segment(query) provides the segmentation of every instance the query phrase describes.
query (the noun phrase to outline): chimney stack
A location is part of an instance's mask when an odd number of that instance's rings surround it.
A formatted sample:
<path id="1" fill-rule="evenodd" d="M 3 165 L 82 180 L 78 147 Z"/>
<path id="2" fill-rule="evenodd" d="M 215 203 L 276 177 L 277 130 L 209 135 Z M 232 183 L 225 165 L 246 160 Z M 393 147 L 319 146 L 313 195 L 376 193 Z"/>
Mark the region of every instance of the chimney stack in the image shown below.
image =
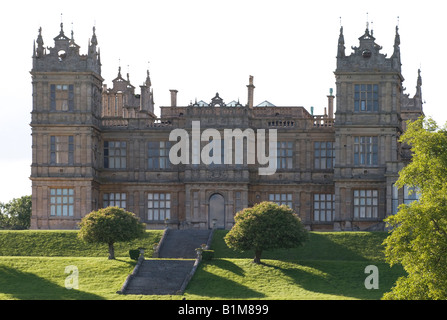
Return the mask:
<path id="1" fill-rule="evenodd" d="M 170 90 L 171 96 L 171 107 L 176 107 L 177 105 L 177 92 L 179 91 L 175 90 Z"/>
<path id="2" fill-rule="evenodd" d="M 248 106 L 249 108 L 253 108 L 253 104 L 254 90 L 255 86 L 253 84 L 253 76 L 250 76 L 249 79 L 249 85 L 247 85 L 248 91 Z"/>
<path id="3" fill-rule="evenodd" d="M 333 90 L 334 89 L 330 88 L 330 95 L 326 96 L 328 97 L 328 117 L 331 119 L 335 118 L 334 117 L 334 101 Z"/>

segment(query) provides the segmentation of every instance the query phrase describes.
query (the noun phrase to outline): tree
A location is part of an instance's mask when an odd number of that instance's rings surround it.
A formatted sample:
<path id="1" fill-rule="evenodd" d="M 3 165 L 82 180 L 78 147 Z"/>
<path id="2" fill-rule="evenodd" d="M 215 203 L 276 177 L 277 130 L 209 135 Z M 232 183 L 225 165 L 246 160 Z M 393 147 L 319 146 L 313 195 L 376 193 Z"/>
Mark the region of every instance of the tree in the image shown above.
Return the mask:
<path id="1" fill-rule="evenodd" d="M 418 188 L 419 200 L 408 205 L 401 205 L 396 215 L 389 216 L 385 221 L 392 227 L 390 234 L 384 242 L 386 258 L 391 265 L 402 264 L 408 276 L 399 278 L 391 292 L 384 295 L 384 299 L 447 299 L 447 139 L 447 128 L 439 128 L 432 119 L 421 118 L 416 121 L 408 124 L 408 128 L 401 138 L 401 142 L 408 144 L 411 148 L 413 154 L 411 162 L 400 172 L 397 184 L 400 188 L 405 186 Z"/>
<path id="2" fill-rule="evenodd" d="M 114 243 L 124 241 L 128 241 L 142 237 L 145 231 L 145 224 L 141 223 L 137 217 L 132 213 L 118 207 L 109 207 L 93 211 L 84 217 L 79 224 L 80 228 L 78 235 L 79 238 L 89 243 L 104 243 L 108 244 L 109 250 L 109 259 L 115 259 L 114 248 Z"/>
<path id="3" fill-rule="evenodd" d="M 23 196 L 19 198 L 13 198 L 10 202 L 6 203 L 0 203 L 0 228 L 11 229 L 28 229 L 30 226 L 32 207 L 31 196 Z"/>
<path id="4" fill-rule="evenodd" d="M 225 237 L 225 241 L 228 247 L 241 251 L 254 250 L 255 254 L 253 262 L 259 264 L 261 260 L 262 251 L 267 250 L 283 248 L 291 248 L 300 246 L 307 240 L 308 234 L 301 221 L 297 215 L 288 207 L 284 205 L 280 206 L 272 202 L 262 202 L 250 208 L 244 209 L 236 214 L 235 219 L 235 224 Z"/>

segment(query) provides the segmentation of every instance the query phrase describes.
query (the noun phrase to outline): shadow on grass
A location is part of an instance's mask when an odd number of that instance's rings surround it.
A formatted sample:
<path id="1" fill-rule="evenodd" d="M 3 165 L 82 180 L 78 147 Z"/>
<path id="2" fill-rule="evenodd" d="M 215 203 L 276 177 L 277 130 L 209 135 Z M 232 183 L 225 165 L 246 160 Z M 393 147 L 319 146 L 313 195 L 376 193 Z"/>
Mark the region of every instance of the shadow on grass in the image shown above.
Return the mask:
<path id="1" fill-rule="evenodd" d="M 385 263 L 382 243 L 388 234 L 379 232 L 363 233 L 325 233 L 311 232 L 308 242 L 299 248 L 264 251 L 261 258 L 265 267 L 274 268 L 298 286 L 310 292 L 349 298 L 360 299 L 370 299 L 374 300 L 381 299 L 384 293 L 389 291 L 399 277 L 406 275 L 401 267 L 391 267 Z M 254 252 L 237 252 L 227 247 L 223 238 L 227 231 L 216 231 L 211 248 L 215 251 L 215 258 L 232 259 L 253 259 Z M 366 289 L 364 280 L 370 275 L 364 271 L 368 265 L 376 265 L 379 269 L 379 289 Z M 223 297 L 230 298 L 249 298 L 266 296 L 264 293 L 255 291 L 240 297 L 238 290 L 241 284 L 228 282 L 228 293 Z M 228 275 L 232 273 L 242 277 L 247 271 L 228 261 L 219 263 L 218 267 L 226 270 Z M 225 272 L 219 277 L 215 276 L 214 283 L 204 295 L 213 297 L 214 291 L 212 287 L 219 286 L 218 279 L 225 281 Z M 202 295 L 204 285 L 193 293 Z M 231 284 L 234 286 L 232 291 Z"/>
<path id="2" fill-rule="evenodd" d="M 33 274 L 19 271 L 10 267 L 0 266 L 0 293 L 10 295 L 11 299 L 28 300 L 79 300 L 100 300 L 104 298 L 99 296 L 74 289 L 68 289 Z"/>
<path id="3" fill-rule="evenodd" d="M 263 251 L 262 255 L 262 259 L 295 260 L 339 260 L 354 261 L 383 260 L 383 247 L 376 245 L 381 243 L 385 237 L 385 233 L 350 234 L 334 233 L 319 233 L 311 232 L 309 235 L 309 240 L 299 247 L 290 249 L 279 249 L 268 251 Z M 219 230 L 215 232 L 211 248 L 215 251 L 215 258 L 222 258 L 235 259 L 240 258 L 249 259 L 253 259 L 254 255 L 254 251 L 239 252 L 228 248 L 225 242 L 224 237 L 228 231 L 226 230 Z"/>
<path id="4" fill-rule="evenodd" d="M 322 294 L 326 294 L 349 298 L 369 300 L 380 300 L 385 293 L 389 291 L 399 277 L 404 275 L 404 270 L 400 267 L 395 267 L 391 268 L 388 264 L 380 262 L 357 261 L 353 262 L 329 261 L 303 261 L 289 262 L 290 267 L 284 267 L 282 263 L 279 267 L 276 262 L 271 260 L 263 263 L 264 266 L 273 268 L 280 271 L 297 285 L 306 290 Z M 379 289 L 367 289 L 365 286 L 365 280 L 371 273 L 365 273 L 365 268 L 372 264 L 378 268 L 378 277 Z"/>
<path id="5" fill-rule="evenodd" d="M 227 277 L 214 274 L 206 271 L 206 264 L 201 264 L 190 283 L 188 285 L 186 291 L 188 294 L 214 298 L 229 299 L 249 299 L 264 298 L 265 294 L 253 290 L 248 287 L 229 279 Z M 244 270 L 240 267 L 230 261 L 222 260 L 218 260 L 213 260 L 210 264 L 216 265 L 226 273 L 231 273 L 239 277 L 244 277 Z"/>

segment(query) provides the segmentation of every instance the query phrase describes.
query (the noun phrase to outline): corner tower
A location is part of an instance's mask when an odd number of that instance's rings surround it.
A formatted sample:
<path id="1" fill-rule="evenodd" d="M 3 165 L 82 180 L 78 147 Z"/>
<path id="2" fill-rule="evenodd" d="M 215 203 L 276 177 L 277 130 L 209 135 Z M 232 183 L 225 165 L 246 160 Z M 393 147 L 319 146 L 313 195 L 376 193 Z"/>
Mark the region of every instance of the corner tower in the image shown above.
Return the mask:
<path id="1" fill-rule="evenodd" d="M 54 46 L 45 49 L 41 27 L 39 31 L 32 55 L 33 66 L 31 72 L 32 77 L 33 103 L 31 124 L 32 132 L 32 169 L 31 174 L 33 203 L 31 225 L 32 229 L 71 229 L 76 227 L 76 221 L 97 207 L 98 186 L 96 182 L 99 159 L 98 154 L 100 137 L 98 129 L 101 110 L 101 96 L 102 84 L 100 54 L 97 48 L 97 39 L 94 27 L 92 37 L 85 55 L 80 54 L 80 46 L 76 44 L 72 30 L 70 38 L 65 35 L 62 22 L 60 32 L 54 39 Z"/>
<path id="2" fill-rule="evenodd" d="M 363 230 L 381 224 L 385 216 L 389 214 L 387 207 L 387 199 L 391 189 L 387 177 L 397 175 L 397 165 L 400 160 L 398 138 L 402 131 L 401 104 L 404 78 L 401 73 L 400 38 L 397 26 L 395 35 L 394 52 L 390 58 L 381 52 L 382 47 L 378 45 L 372 31 L 367 24 L 364 34 L 359 37 L 359 47 L 352 47 L 353 52 L 349 55 L 345 54 L 343 28 L 341 28 L 338 43 L 336 76 L 336 111 L 335 115 L 336 159 L 334 170 L 335 191 L 336 195 L 334 229 L 339 230 Z"/>

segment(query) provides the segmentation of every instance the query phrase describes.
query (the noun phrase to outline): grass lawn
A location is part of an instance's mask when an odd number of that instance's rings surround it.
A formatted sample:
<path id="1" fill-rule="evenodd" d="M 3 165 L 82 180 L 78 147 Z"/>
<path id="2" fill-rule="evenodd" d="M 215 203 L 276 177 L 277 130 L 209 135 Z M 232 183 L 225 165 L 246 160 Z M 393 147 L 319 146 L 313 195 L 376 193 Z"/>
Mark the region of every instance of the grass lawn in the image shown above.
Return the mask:
<path id="1" fill-rule="evenodd" d="M 384 261 L 382 242 L 388 234 L 380 232 L 319 233 L 311 232 L 309 240 L 303 247 L 285 250 L 278 250 L 263 253 L 261 265 L 252 264 L 253 252 L 238 253 L 228 248 L 222 239 L 227 231 L 217 231 L 213 240 L 212 247 L 215 251 L 215 259 L 201 264 L 195 276 L 190 283 L 185 293 L 188 299 L 304 299 L 380 299 L 384 293 L 390 290 L 397 278 L 405 274 L 401 267 L 390 268 Z M 366 289 L 364 283 L 369 273 L 365 275 L 365 268 L 369 265 L 374 265 L 378 267 L 379 273 L 379 289 Z"/>
<path id="2" fill-rule="evenodd" d="M 148 231 L 144 239 L 128 243 L 117 244 L 115 251 L 117 260 L 107 260 L 107 246 L 87 245 L 76 239 L 77 231 L 0 231 L 0 299 L 46 300 L 71 299 L 75 300 L 116 299 L 146 300 L 195 299 L 281 299 L 378 299 L 393 286 L 398 277 L 404 275 L 402 268 L 396 267 L 390 268 L 384 261 L 382 242 L 387 233 L 354 232 L 350 233 L 311 233 L 309 242 L 300 248 L 263 253 L 261 265 L 252 264 L 253 253 L 239 253 L 227 248 L 223 239 L 227 231 L 216 231 L 212 246 L 215 251 L 215 259 L 201 263 L 195 275 L 187 287 L 183 296 L 152 296 L 120 295 L 116 293 L 135 266 L 135 262 L 129 258 L 128 250 L 142 246 L 147 248 L 147 257 L 151 256 L 153 244 L 158 242 L 162 234 L 160 231 Z M 366 290 L 364 283 L 366 276 L 364 270 L 367 265 L 376 265 L 379 270 L 379 290 Z M 69 274 L 65 273 L 66 266 L 76 266 L 79 273 L 79 289 L 65 289 L 65 282 Z"/>

